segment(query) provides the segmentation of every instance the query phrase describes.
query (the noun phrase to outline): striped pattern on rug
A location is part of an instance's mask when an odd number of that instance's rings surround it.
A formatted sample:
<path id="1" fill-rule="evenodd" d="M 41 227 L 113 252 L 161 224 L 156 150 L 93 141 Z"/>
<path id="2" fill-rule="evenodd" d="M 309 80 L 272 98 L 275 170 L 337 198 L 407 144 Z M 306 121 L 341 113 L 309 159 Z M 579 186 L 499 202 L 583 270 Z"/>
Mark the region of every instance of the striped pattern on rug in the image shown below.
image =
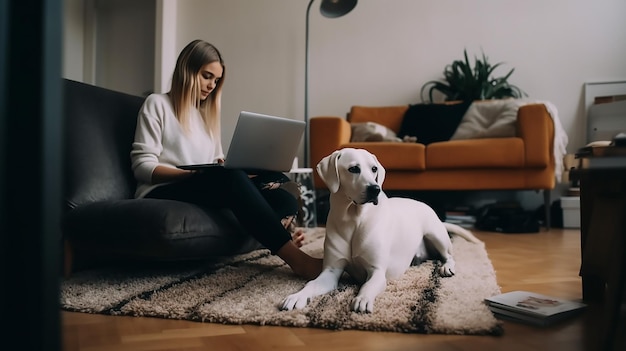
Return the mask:
<path id="1" fill-rule="evenodd" d="M 483 303 L 484 298 L 500 293 L 494 270 L 483 244 L 470 243 L 461 238 L 452 237 L 456 262 L 456 276 L 442 279 L 437 273 L 437 261 L 428 261 L 418 266 L 410 267 L 402 277 L 388 283 L 386 290 L 377 297 L 373 314 L 361 314 L 350 311 L 349 303 L 358 291 L 358 286 L 345 274 L 336 291 L 313 299 L 305 309 L 290 311 L 280 311 L 278 306 L 284 297 L 301 289 L 306 281 L 294 275 L 281 259 L 264 249 L 191 267 L 172 264 L 168 267 L 114 268 L 78 272 L 61 284 L 61 306 L 64 310 L 101 314 L 156 317 L 218 323 L 267 325 L 323 328 L 340 330 L 349 329 L 434 334 L 502 335 L 502 326 Z M 307 240 L 302 249 L 316 257 L 322 257 L 324 228 L 307 229 Z"/>

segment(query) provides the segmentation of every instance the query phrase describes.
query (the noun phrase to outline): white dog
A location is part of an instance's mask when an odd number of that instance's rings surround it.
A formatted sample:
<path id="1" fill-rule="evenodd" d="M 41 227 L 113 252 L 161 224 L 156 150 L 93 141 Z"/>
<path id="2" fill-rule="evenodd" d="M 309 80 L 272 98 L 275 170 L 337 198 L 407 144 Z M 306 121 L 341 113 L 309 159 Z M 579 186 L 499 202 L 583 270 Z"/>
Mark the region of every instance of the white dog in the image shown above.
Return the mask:
<path id="1" fill-rule="evenodd" d="M 428 259 L 441 259 L 440 275 L 447 277 L 454 275 L 455 263 L 452 253 L 452 245 L 448 232 L 459 235 L 470 242 L 480 242 L 473 234 L 460 226 L 442 222 L 433 209 L 424 203 L 412 199 L 396 197 L 389 198 L 381 189 L 385 176 L 385 170 L 374 155 L 363 149 L 346 148 L 334 152 L 320 161 L 317 171 L 330 190 L 330 209 L 326 225 L 326 235 L 324 245 L 323 270 L 317 278 L 308 282 L 302 290 L 285 298 L 280 308 L 284 310 L 299 309 L 305 307 L 311 298 L 334 290 L 344 270 L 363 285 L 352 302 L 352 311 L 373 313 L 374 299 L 386 288 L 387 280 L 396 278 L 403 274 L 411 264 L 418 264 Z"/>

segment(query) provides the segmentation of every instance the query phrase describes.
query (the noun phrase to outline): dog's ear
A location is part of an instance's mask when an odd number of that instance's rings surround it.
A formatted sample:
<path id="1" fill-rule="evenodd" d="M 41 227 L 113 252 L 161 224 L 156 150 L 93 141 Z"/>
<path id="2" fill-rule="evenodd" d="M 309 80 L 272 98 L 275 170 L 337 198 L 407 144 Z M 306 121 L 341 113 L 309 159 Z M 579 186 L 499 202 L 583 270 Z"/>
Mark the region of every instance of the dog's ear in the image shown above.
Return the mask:
<path id="1" fill-rule="evenodd" d="M 378 170 L 376 180 L 377 180 L 377 184 L 382 188 L 382 184 L 383 185 L 386 173 L 386 171 L 385 169 L 374 154 L 371 155 L 374 157 Z"/>
<path id="2" fill-rule="evenodd" d="M 336 193 L 338 190 L 340 185 L 338 169 L 337 168 L 337 160 L 341 154 L 340 150 L 338 150 L 325 157 L 318 163 L 316 168 L 319 175 L 328 187 L 332 193 Z"/>

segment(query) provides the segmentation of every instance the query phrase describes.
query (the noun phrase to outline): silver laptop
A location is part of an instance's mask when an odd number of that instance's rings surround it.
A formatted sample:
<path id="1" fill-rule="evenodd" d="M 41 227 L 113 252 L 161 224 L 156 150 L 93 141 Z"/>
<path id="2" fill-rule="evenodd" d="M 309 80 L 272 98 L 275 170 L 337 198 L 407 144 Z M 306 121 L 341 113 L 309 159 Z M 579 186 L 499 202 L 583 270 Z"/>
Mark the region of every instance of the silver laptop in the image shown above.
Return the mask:
<path id="1" fill-rule="evenodd" d="M 304 133 L 305 122 L 291 119 L 243 111 L 239 115 L 235 130 L 223 166 L 232 169 L 242 169 L 250 172 L 259 171 L 273 171 L 286 172 L 291 169 Z M 202 164 L 200 165 L 182 165 L 177 167 L 183 169 L 200 169 L 218 166 L 223 164 Z"/>

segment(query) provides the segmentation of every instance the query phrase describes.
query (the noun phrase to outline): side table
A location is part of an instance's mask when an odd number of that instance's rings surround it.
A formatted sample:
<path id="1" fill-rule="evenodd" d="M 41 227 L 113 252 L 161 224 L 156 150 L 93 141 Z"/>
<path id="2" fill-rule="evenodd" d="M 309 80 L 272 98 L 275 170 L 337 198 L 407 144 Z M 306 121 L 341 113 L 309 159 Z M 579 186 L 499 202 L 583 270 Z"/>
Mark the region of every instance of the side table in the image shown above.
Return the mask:
<path id="1" fill-rule="evenodd" d="M 617 329 L 621 318 L 621 306 L 624 301 L 626 278 L 626 156 L 604 156 L 582 155 L 578 169 L 573 170 L 573 178 L 580 180 L 581 206 L 581 270 L 583 301 L 599 306 L 600 321 L 595 325 L 598 350 L 613 350 L 619 347 L 616 343 Z"/>
<path id="2" fill-rule="evenodd" d="M 299 185 L 301 193 L 302 204 L 300 217 L 298 216 L 299 221 L 298 226 L 305 227 L 317 227 L 316 204 L 316 197 L 313 176 L 313 168 L 293 168 L 286 174 L 290 179 Z"/>

